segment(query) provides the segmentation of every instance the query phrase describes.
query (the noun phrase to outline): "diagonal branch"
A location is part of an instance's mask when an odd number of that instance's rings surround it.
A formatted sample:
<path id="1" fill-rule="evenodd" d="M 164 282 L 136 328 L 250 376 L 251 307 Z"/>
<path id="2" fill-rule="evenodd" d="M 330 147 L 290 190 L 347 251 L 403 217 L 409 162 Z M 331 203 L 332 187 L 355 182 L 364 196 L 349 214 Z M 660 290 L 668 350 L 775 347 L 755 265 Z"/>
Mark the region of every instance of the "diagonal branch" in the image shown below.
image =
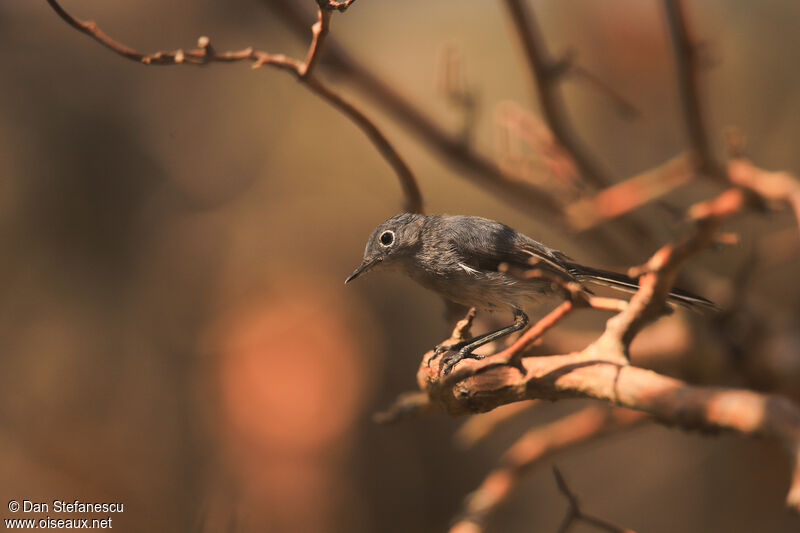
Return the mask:
<path id="1" fill-rule="evenodd" d="M 457 176 L 471 182 L 528 214 L 568 231 L 572 230 L 571 221 L 564 215 L 562 204 L 551 190 L 528 181 L 518 173 L 509 172 L 500 165 L 476 151 L 473 147 L 465 142 L 462 135 L 452 134 L 439 124 L 417 104 L 397 89 L 396 85 L 382 78 L 358 60 L 334 38 L 326 39 L 326 53 L 320 64 L 334 74 L 345 77 L 367 97 L 374 102 L 401 125 L 419 138 L 423 146 L 439 156 L 458 171 Z M 596 229 L 591 242 L 604 252 L 623 257 L 631 255 L 627 243 L 633 240 L 651 240 L 642 224 L 630 223 L 625 228 L 632 237 L 619 240 L 602 229 Z M 291 0 L 264 0 L 265 4 L 286 21 L 290 29 L 299 36 L 304 36 L 307 31 L 309 13 L 303 8 L 302 3 Z"/>
<path id="2" fill-rule="evenodd" d="M 585 231 L 614 218 L 622 216 L 657 199 L 690 182 L 696 173 L 692 158 L 684 154 L 680 154 L 663 163 L 608 187 L 598 192 L 594 196 L 580 199 L 564 208 L 572 225 L 577 231 Z"/>
<path id="3" fill-rule="evenodd" d="M 561 72 L 558 64 L 549 58 L 542 41 L 539 29 L 533 14 L 528 8 L 524 0 L 506 0 L 505 4 L 510 14 L 513 25 L 522 43 L 523 49 L 536 85 L 542 111 L 550 128 L 560 144 L 564 146 L 571 155 L 586 181 L 597 187 L 605 187 L 612 181 L 606 176 L 579 141 L 573 132 L 566 116 L 558 85 Z"/>
<path id="4" fill-rule="evenodd" d="M 504 171 L 494 162 L 475 151 L 471 146 L 465 143 L 460 135 L 453 135 L 438 124 L 417 105 L 397 90 L 395 86 L 375 74 L 351 55 L 333 37 L 326 40 L 326 53 L 321 65 L 328 68 L 335 74 L 345 76 L 369 98 L 377 103 L 399 123 L 419 136 L 425 146 L 433 149 L 460 171 L 460 176 L 493 193 L 499 195 L 511 204 L 528 212 L 532 209 L 554 222 L 565 226 L 561 211 L 549 192 Z M 299 1 L 291 0 L 264 0 L 272 9 L 287 22 L 290 28 L 298 35 L 304 35 L 307 30 L 308 14 Z"/>
<path id="5" fill-rule="evenodd" d="M 213 62 L 226 62 L 249 61 L 255 69 L 266 65 L 293 73 L 299 81 L 348 117 L 363 131 L 396 173 L 404 195 L 404 211 L 421 212 L 423 202 L 421 193 L 414 174 L 377 125 L 357 107 L 346 100 L 314 75 L 315 67 L 319 61 L 322 47 L 329 31 L 332 9 L 343 11 L 354 1 L 339 2 L 321 1 L 316 22 L 312 27 L 312 39 L 304 62 L 281 54 L 271 54 L 251 48 L 235 51 L 215 52 L 206 36 L 198 39 L 198 48 L 188 50 L 162 51 L 149 54 L 140 52 L 113 39 L 102 31 L 95 22 L 79 20 L 70 14 L 55 0 L 46 0 L 53 10 L 68 24 L 122 57 L 147 65 L 182 65 L 201 66 Z"/>
<path id="6" fill-rule="evenodd" d="M 478 488 L 467 497 L 459 519 L 449 532 L 456 533 L 469 531 L 475 533 L 482 531 L 488 519 L 510 495 L 528 472 L 553 456 L 604 437 L 635 426 L 647 420 L 646 416 L 640 413 L 623 409 L 595 405 L 591 405 L 557 420 L 534 428 L 528 431 L 513 444 L 504 454 L 498 466 L 490 472 Z"/>
<path id="7" fill-rule="evenodd" d="M 715 159 L 706 131 L 701 104 L 698 61 L 698 49 L 691 33 L 682 0 L 663 0 L 667 24 L 673 47 L 680 95 L 687 132 L 694 152 L 698 169 L 703 173 L 716 178 L 721 178 L 723 174 L 722 168 Z"/>

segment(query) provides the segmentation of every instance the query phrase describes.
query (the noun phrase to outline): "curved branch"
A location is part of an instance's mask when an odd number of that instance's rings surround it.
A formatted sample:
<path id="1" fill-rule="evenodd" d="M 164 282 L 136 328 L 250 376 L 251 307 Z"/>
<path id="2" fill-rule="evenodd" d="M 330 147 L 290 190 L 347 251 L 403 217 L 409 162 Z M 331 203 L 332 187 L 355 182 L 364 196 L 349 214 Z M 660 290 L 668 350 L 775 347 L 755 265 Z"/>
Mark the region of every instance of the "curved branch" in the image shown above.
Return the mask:
<path id="1" fill-rule="evenodd" d="M 506 173 L 493 161 L 477 152 L 458 135 L 453 135 L 438 124 L 417 105 L 397 90 L 396 86 L 379 77 L 350 54 L 333 38 L 329 38 L 326 45 L 326 53 L 321 65 L 337 75 L 344 76 L 363 92 L 365 96 L 375 102 L 400 124 L 413 132 L 422 139 L 424 146 L 432 149 L 460 171 L 458 176 L 472 182 L 486 190 L 499 195 L 511 204 L 528 212 L 533 209 L 553 223 L 564 225 L 563 215 L 558 204 L 549 192 L 516 176 Z M 305 35 L 309 15 L 296 0 L 265 0 L 297 35 Z"/>
<path id="2" fill-rule="evenodd" d="M 102 31 L 94 21 L 81 21 L 70 14 L 55 0 L 46 0 L 53 10 L 68 24 L 122 57 L 147 65 L 184 65 L 201 66 L 213 62 L 227 62 L 250 61 L 254 69 L 266 65 L 293 73 L 299 81 L 348 117 L 364 132 L 395 172 L 401 184 L 404 197 L 403 210 L 410 212 L 422 212 L 423 204 L 421 192 L 412 171 L 375 123 L 353 104 L 349 102 L 313 75 L 320 56 L 322 47 L 329 30 L 332 9 L 345 10 L 354 0 L 342 2 L 321 1 L 317 14 L 318 20 L 312 27 L 312 39 L 304 62 L 279 54 L 270 54 L 251 47 L 237 51 L 215 52 L 206 36 L 198 39 L 198 48 L 187 50 L 161 51 L 149 54 L 140 52 L 113 39 Z"/>

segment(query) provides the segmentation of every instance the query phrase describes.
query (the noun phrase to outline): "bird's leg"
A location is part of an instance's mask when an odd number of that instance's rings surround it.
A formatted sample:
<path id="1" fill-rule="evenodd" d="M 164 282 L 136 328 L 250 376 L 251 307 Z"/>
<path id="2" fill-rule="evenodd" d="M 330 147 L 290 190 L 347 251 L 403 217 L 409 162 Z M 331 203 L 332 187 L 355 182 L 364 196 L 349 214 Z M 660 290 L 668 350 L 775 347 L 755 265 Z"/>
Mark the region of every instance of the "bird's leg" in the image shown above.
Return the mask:
<path id="1" fill-rule="evenodd" d="M 452 351 L 452 353 L 444 356 L 440 363 L 440 369 L 442 376 L 447 375 L 458 362 L 466 358 L 482 359 L 484 356 L 471 353 L 477 348 L 502 337 L 506 336 L 523 328 L 528 324 L 528 317 L 522 310 L 514 309 L 514 323 L 508 326 L 478 336 L 463 342 L 448 346 L 437 346 L 435 350 L 435 356 L 445 351 Z"/>
<path id="2" fill-rule="evenodd" d="M 457 351 L 470 344 L 481 340 L 496 332 L 491 331 L 468 339 L 451 345 L 439 345 L 435 346 L 434 353 L 433 357 L 435 358 L 442 353 L 450 351 Z M 481 357 L 476 355 L 475 358 L 479 358 Z"/>

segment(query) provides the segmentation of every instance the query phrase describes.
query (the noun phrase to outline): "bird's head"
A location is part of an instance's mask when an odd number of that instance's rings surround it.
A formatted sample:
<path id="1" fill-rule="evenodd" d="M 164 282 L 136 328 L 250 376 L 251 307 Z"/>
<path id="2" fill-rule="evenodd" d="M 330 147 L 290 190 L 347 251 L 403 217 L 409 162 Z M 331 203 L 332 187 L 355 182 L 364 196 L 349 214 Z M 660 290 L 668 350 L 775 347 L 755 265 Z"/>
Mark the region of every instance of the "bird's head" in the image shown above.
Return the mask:
<path id="1" fill-rule="evenodd" d="M 362 262 L 344 282 L 348 283 L 360 275 L 375 268 L 385 268 L 399 265 L 404 259 L 410 257 L 420 245 L 420 232 L 424 219 L 424 215 L 411 213 L 405 213 L 395 216 L 378 225 L 372 233 L 367 242 Z"/>

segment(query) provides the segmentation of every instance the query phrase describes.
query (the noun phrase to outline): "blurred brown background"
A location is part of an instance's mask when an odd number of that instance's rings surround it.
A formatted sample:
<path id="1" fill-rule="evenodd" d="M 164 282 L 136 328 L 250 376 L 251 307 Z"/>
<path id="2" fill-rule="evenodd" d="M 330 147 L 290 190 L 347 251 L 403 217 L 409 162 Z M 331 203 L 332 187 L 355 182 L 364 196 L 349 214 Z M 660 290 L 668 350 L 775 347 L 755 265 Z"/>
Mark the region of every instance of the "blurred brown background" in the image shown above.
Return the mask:
<path id="1" fill-rule="evenodd" d="M 440 414 L 388 427 L 374 425 L 369 416 L 412 387 L 420 355 L 449 334 L 440 300 L 400 276 L 376 274 L 345 288 L 341 282 L 358 262 L 371 228 L 400 209 L 400 192 L 392 171 L 354 125 L 283 72 L 237 64 L 195 68 L 142 66 L 120 58 L 67 26 L 43 1 L 6 0 L 0 4 L 0 274 L 0 495 L 3 500 L 120 500 L 126 507 L 113 526 L 118 531 L 443 532 L 460 504 L 514 437 L 510 428 L 469 452 L 454 447 L 451 434 L 460 422 Z M 789 469 L 777 445 L 722 436 L 710 438 L 649 425 L 567 455 L 556 461 L 589 511 L 641 531 L 800 531 L 800 522 L 782 507 Z M 671 54 L 659 3 L 653 1 L 532 0 L 551 51 L 576 50 L 580 63 L 627 97 L 642 113 L 637 121 L 622 120 L 602 95 L 577 81 L 563 84 L 571 115 L 581 136 L 617 180 L 667 160 L 685 146 Z M 332 32 L 358 57 L 455 132 L 462 118 L 436 90 L 439 51 L 447 44 L 461 50 L 465 79 L 479 97 L 474 147 L 490 155 L 494 145 L 493 109 L 509 99 L 537 113 L 535 94 L 505 11 L 498 2 L 471 0 L 384 2 L 362 0 L 333 20 Z M 800 171 L 796 140 L 800 134 L 798 3 L 713 0 L 690 3 L 693 24 L 713 64 L 704 77 L 711 138 L 720 142 L 723 127 L 736 124 L 747 135 L 749 155 L 764 167 Z M 143 51 L 193 46 L 198 36 L 207 34 L 219 50 L 250 46 L 303 58 L 305 47 L 260 0 L 223 2 L 65 0 L 64 7 L 80 18 L 96 20 L 109 35 Z M 374 117 L 417 173 L 429 212 L 468 213 L 499 219 L 587 263 L 623 268 L 627 263 L 598 252 L 583 239 L 560 235 L 535 213 L 518 211 L 458 177 L 455 171 L 341 79 L 332 82 Z M 548 468 L 535 471 L 491 525 L 493 532 L 554 531 L 565 508 Z M 697 261 L 723 278 L 732 276 L 768 231 L 792 227 L 791 215 L 779 214 L 741 224 L 743 246 L 705 254 Z M 753 292 L 797 309 L 797 245 L 761 268 Z M 665 241 L 679 230 L 664 209 L 652 205 L 638 212 Z M 566 402 L 540 408 L 516 423 L 517 431 L 575 408 Z M 679 209 L 703 196 L 703 186 L 674 192 L 665 200 Z M 800 338 L 788 334 L 779 353 L 797 356 Z M 658 243 L 635 243 L 636 261 L 645 260 Z M 590 331 L 602 321 L 575 324 Z"/>

